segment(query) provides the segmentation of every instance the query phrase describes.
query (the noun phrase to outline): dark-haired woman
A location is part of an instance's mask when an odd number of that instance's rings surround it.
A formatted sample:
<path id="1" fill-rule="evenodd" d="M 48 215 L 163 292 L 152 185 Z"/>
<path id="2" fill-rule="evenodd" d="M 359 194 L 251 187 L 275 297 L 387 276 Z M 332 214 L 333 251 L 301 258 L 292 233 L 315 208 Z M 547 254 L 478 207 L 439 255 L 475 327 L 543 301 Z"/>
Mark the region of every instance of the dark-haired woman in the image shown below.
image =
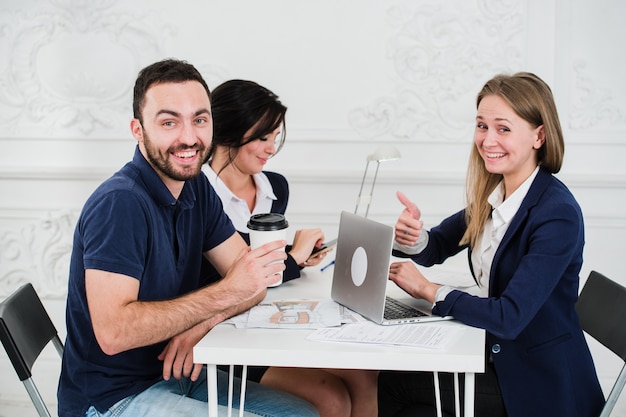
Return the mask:
<path id="1" fill-rule="evenodd" d="M 287 180 L 280 174 L 263 170 L 265 165 L 283 146 L 285 139 L 285 115 L 287 109 L 271 91 L 255 82 L 243 80 L 230 80 L 216 87 L 211 94 L 214 134 L 208 162 L 203 170 L 222 201 L 224 209 L 243 238 L 248 240 L 247 225 L 250 214 L 272 212 L 284 214 L 287 207 L 289 192 Z M 263 367 L 249 367 L 248 371 L 249 379 L 290 393 L 305 399 L 315 406 L 321 417 L 377 417 L 377 371 L 329 369 Z M 301 268 L 317 265 L 325 254 L 309 259 L 312 250 L 323 242 L 324 236 L 321 229 L 304 229 L 296 231 L 293 244 L 287 247 L 288 257 L 283 277 L 285 281 L 299 277 Z"/>

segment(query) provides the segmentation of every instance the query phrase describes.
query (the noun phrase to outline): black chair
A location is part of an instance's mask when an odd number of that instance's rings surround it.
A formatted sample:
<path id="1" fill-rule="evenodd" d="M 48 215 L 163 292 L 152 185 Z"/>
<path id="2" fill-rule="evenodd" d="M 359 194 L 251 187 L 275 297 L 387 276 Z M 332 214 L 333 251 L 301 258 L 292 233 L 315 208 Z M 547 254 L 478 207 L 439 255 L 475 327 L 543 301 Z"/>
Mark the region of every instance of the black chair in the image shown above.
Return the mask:
<path id="1" fill-rule="evenodd" d="M 626 383 L 626 288 L 595 271 L 592 271 L 580 294 L 576 308 L 583 330 L 625 361 L 624 365 L 606 401 L 600 417 L 609 417 Z"/>
<path id="2" fill-rule="evenodd" d="M 60 356 L 62 356 L 63 344 L 58 335 L 56 329 L 32 285 L 30 283 L 24 285 L 6 299 L 0 303 L 0 339 L 19 378 L 23 383 L 39 415 L 49 417 L 51 415 L 32 378 L 32 366 L 44 348 L 52 341 Z"/>

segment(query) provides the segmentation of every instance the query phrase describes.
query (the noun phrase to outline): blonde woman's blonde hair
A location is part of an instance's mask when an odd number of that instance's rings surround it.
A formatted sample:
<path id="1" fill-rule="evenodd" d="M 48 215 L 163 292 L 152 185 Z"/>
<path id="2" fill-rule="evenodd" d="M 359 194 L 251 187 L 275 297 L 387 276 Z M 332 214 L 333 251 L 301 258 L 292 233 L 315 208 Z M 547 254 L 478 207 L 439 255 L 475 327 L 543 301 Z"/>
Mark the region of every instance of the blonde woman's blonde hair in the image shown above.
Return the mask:
<path id="1" fill-rule="evenodd" d="M 544 169 L 552 173 L 557 173 L 562 165 L 564 153 L 564 141 L 561 127 L 554 99 L 550 88 L 544 81 L 534 74 L 526 72 L 520 72 L 513 75 L 497 75 L 486 83 L 477 96 L 476 106 L 478 107 L 483 98 L 494 95 L 504 99 L 517 115 L 535 127 L 544 126 L 545 141 L 542 147 L 537 151 L 537 163 Z M 465 216 L 467 227 L 466 231 L 460 242 L 461 246 L 468 243 L 470 247 L 476 247 L 492 209 L 487 199 L 502 179 L 502 175 L 488 172 L 476 146 L 473 145 L 469 160 L 466 182 L 466 194 L 467 206 Z"/>

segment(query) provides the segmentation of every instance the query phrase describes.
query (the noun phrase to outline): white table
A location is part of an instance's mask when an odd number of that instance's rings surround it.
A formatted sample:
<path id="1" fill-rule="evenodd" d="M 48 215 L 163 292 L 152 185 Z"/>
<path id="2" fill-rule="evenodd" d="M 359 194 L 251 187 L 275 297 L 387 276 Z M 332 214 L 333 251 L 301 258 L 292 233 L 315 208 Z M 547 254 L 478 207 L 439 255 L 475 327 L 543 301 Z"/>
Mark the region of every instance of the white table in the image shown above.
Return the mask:
<path id="1" fill-rule="evenodd" d="M 454 343 L 445 349 L 439 350 L 392 346 L 349 343 L 329 343 L 309 341 L 305 338 L 313 330 L 265 329 L 241 329 L 229 324 L 220 324 L 209 332 L 194 349 L 194 362 L 207 364 L 209 416 L 217 416 L 217 387 L 216 364 L 321 368 L 426 371 L 434 372 L 437 377 L 438 372 L 465 373 L 465 391 L 464 416 L 474 417 L 474 392 L 475 384 L 474 373 L 484 373 L 485 330 L 470 327 L 454 320 L 428 323 L 443 326 L 463 326 L 463 335 Z M 287 282 L 278 287 L 268 289 L 266 300 L 295 299 L 329 299 L 333 267 L 321 272 L 319 267 L 304 269 L 302 278 Z M 387 293 L 406 302 L 411 299 L 391 281 Z"/>

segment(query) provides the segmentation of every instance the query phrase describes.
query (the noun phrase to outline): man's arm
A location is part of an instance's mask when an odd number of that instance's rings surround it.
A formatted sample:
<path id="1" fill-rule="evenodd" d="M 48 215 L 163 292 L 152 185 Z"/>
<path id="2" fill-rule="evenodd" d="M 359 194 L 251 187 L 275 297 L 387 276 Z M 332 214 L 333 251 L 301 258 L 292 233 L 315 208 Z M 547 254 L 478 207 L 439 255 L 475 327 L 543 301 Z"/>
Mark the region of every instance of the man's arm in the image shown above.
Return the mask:
<path id="1" fill-rule="evenodd" d="M 199 377 L 202 368 L 202 364 L 195 364 L 193 358 L 193 347 L 216 325 L 222 321 L 238 313 L 241 309 L 246 310 L 256 304 L 263 299 L 262 295 L 247 303 L 237 306 L 225 311 L 221 314 L 216 315 L 212 318 L 203 322 L 184 332 L 173 337 L 168 343 L 158 358 L 163 361 L 163 378 L 168 381 L 172 375 L 179 380 L 183 376 L 190 377 L 193 382 Z"/>
<path id="2" fill-rule="evenodd" d="M 172 376 L 179 380 L 182 376 L 189 377 L 195 381 L 199 376 L 202 368 L 202 364 L 195 364 L 193 358 L 193 347 L 216 325 L 224 320 L 250 308 L 262 300 L 265 295 L 265 290 L 248 301 L 231 307 L 186 331 L 171 338 L 167 345 L 158 357 L 163 361 L 163 379 L 168 380 Z M 207 259 L 214 264 L 220 274 L 228 276 L 228 264 L 223 261 L 228 259 L 228 254 L 235 252 L 241 244 L 246 245 L 237 232 L 237 238 L 231 239 L 204 254 Z"/>
<path id="3" fill-rule="evenodd" d="M 131 277 L 99 270 L 88 269 L 85 273 L 87 299 L 95 335 L 102 350 L 107 354 L 111 355 L 134 348 L 153 344 L 173 337 L 200 323 L 210 320 L 206 325 L 214 325 L 226 318 L 250 307 L 264 296 L 267 286 L 278 279 L 273 275 L 284 269 L 284 263 L 271 264 L 273 261 L 284 260 L 286 255 L 277 249 L 285 245 L 284 241 L 268 243 L 254 250 L 249 249 L 237 233 L 208 253 L 210 259 L 215 262 L 219 272 L 227 271 L 225 277 L 215 284 L 174 299 L 159 301 L 138 301 L 139 281 Z"/>
<path id="4" fill-rule="evenodd" d="M 193 358 L 193 347 L 215 326 L 224 320 L 250 308 L 262 300 L 266 294 L 264 290 L 256 296 L 248 301 L 231 307 L 196 325 L 190 329 L 171 338 L 158 358 L 163 361 L 163 379 L 168 380 L 172 377 L 179 379 L 184 376 L 189 377 L 194 381 L 199 377 L 203 364 L 195 364 Z M 228 259 L 228 253 L 236 253 L 240 244 L 246 244 L 237 232 L 237 238 L 228 240 L 212 250 L 205 253 L 206 258 L 217 264 L 216 268 L 221 272 L 226 267 L 225 262 L 219 262 Z M 220 274 L 227 275 L 227 271 Z"/>

